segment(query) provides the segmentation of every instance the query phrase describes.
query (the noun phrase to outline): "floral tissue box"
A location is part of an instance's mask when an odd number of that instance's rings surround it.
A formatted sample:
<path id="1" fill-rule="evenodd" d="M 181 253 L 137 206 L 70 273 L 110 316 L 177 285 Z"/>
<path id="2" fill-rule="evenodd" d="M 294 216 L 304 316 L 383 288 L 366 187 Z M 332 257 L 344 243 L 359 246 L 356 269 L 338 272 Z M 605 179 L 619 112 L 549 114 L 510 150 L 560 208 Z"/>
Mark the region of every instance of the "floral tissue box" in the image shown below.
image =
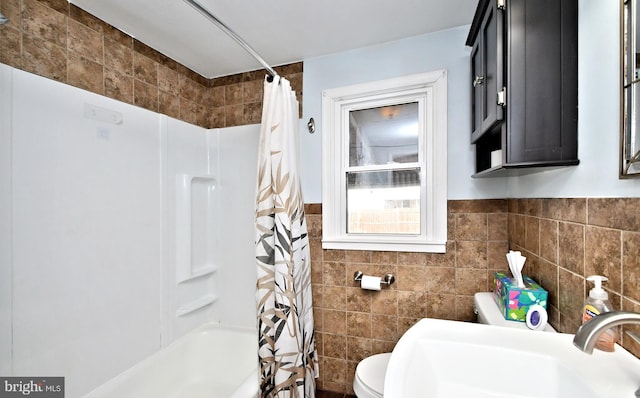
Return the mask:
<path id="1" fill-rule="evenodd" d="M 504 272 L 495 272 L 494 279 L 494 298 L 499 308 L 505 319 L 515 321 L 525 322 L 527 313 L 530 306 L 539 305 L 546 309 L 547 303 L 548 292 L 532 279 L 525 275 L 523 277 L 525 288 L 518 287 L 516 282 Z"/>

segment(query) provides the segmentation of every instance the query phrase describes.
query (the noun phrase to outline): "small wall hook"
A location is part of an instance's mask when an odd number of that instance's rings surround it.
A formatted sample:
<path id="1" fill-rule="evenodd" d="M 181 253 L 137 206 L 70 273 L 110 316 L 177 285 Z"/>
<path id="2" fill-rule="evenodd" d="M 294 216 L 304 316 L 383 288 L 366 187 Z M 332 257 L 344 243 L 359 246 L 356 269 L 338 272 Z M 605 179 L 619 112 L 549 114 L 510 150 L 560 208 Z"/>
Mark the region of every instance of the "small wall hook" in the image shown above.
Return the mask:
<path id="1" fill-rule="evenodd" d="M 310 118 L 307 124 L 308 130 L 310 134 L 313 134 L 315 131 L 315 123 L 314 118 Z"/>

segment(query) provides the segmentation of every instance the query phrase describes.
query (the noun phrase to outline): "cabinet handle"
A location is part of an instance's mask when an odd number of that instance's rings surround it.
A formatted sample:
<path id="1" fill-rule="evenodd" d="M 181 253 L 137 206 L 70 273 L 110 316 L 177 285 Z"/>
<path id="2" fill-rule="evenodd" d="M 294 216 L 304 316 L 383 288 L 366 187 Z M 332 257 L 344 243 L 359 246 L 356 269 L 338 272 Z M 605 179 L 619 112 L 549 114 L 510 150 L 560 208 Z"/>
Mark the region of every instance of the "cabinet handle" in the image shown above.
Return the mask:
<path id="1" fill-rule="evenodd" d="M 474 80 L 473 81 L 473 87 L 477 87 L 479 85 L 483 84 L 485 77 L 483 76 L 476 76 Z"/>

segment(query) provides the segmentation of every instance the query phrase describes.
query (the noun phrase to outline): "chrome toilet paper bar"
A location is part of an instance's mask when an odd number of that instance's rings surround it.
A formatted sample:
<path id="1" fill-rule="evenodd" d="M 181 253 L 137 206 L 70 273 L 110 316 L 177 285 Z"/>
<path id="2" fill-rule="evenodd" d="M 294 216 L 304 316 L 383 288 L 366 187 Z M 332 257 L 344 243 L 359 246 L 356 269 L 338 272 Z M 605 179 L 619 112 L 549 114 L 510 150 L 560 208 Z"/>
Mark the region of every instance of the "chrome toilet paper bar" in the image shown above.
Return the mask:
<path id="1" fill-rule="evenodd" d="M 395 282 L 395 276 L 392 274 L 387 274 L 381 279 L 380 283 L 389 286 Z M 364 274 L 360 271 L 356 271 L 354 274 L 354 281 L 361 281 Z"/>

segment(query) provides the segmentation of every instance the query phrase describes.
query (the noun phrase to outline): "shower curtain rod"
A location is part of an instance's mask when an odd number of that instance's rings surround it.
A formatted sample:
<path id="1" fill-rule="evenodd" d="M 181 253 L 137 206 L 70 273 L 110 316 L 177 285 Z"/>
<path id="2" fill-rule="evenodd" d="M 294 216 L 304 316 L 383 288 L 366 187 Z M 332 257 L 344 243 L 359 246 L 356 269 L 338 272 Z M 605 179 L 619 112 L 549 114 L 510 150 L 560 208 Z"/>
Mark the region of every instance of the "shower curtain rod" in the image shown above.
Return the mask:
<path id="1" fill-rule="evenodd" d="M 225 33 L 233 39 L 250 54 L 263 66 L 272 77 L 278 76 L 277 74 L 271 66 L 248 44 L 234 31 L 206 9 L 195 1 L 193 0 L 183 0 L 206 17 L 222 30 Z"/>

